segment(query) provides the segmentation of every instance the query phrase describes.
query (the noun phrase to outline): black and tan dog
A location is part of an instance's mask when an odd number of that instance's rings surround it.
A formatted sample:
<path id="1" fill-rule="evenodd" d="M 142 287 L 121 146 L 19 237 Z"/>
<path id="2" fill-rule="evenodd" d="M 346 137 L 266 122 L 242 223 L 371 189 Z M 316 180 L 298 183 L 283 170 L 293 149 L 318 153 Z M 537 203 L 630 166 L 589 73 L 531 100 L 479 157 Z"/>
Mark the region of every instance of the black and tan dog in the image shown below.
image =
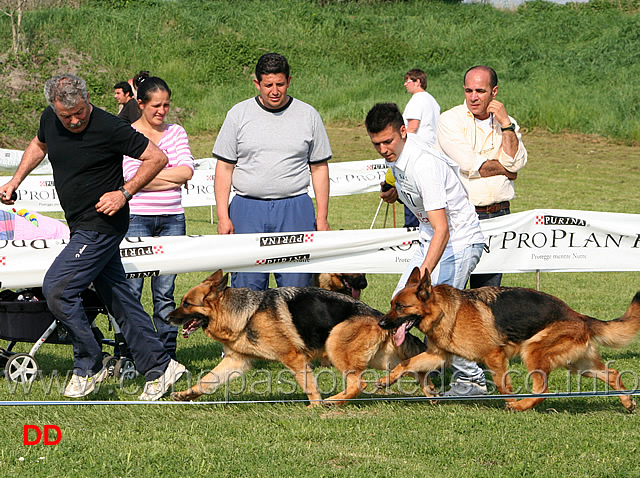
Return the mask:
<path id="1" fill-rule="evenodd" d="M 318 287 L 352 296 L 357 299 L 360 299 L 361 291 L 368 286 L 366 275 L 361 273 L 318 273 L 313 275 L 313 280 L 312 284 L 314 287 Z"/>
<path id="2" fill-rule="evenodd" d="M 454 355 L 483 363 L 490 369 L 498 390 L 503 394 L 513 394 L 507 367 L 510 356 L 520 355 L 533 381 L 532 393 L 539 394 L 548 392 L 547 377 L 554 368 L 564 367 L 572 372 L 599 379 L 615 390 L 625 390 L 618 371 L 604 366 L 597 346 L 622 347 L 632 342 L 640 328 L 640 291 L 636 294 L 624 315 L 617 319 L 606 322 L 580 314 L 555 297 L 535 290 L 520 288 L 486 287 L 468 290 L 459 290 L 447 285 L 431 286 L 429 274 L 421 278 L 417 267 L 412 273 L 404 289 L 395 296 L 391 303 L 391 309 L 379 322 L 381 327 L 395 330 L 399 342 L 411 327 L 416 326 L 428 336 L 428 350 L 402 363 L 376 385 L 381 388 L 391 385 L 408 370 L 426 372 L 438 369 Z M 540 403 L 544 398 L 507 399 L 507 408 L 520 411 L 528 409 Z M 629 395 L 621 395 L 620 399 L 627 410 L 633 411 L 635 403 Z"/>
<path id="3" fill-rule="evenodd" d="M 194 400 L 203 394 L 210 393 L 249 370 L 256 359 L 279 361 L 292 371 L 298 383 L 307 395 L 312 406 L 323 403 L 312 373 L 311 360 L 325 352 L 333 364 L 346 378 L 346 389 L 328 399 L 327 404 L 341 404 L 345 400 L 356 397 L 366 386 L 362 374 L 369 368 L 385 369 L 394 367 L 403 361 L 425 350 L 424 344 L 412 335 L 400 346 L 396 346 L 391 332 L 380 328 L 378 323 L 383 314 L 361 302 L 343 294 L 314 287 L 288 287 L 257 291 L 241 288 L 231 288 L 227 286 L 228 277 L 219 270 L 203 282 L 186 293 L 179 307 L 168 316 L 169 323 L 183 327 L 183 335 L 187 336 L 200 328 L 211 338 L 223 344 L 224 358 L 217 366 L 190 389 L 172 394 L 174 400 Z M 421 374 L 419 379 L 426 394 L 431 393 L 430 382 Z"/>

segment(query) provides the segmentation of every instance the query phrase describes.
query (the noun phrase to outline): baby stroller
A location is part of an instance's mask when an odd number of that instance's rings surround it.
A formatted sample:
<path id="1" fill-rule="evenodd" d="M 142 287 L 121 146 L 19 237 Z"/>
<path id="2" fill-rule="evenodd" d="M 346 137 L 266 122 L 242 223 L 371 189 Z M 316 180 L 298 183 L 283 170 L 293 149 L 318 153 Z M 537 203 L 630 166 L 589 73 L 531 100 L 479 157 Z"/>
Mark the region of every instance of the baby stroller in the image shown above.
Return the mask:
<path id="1" fill-rule="evenodd" d="M 4 290 L 0 292 L 0 338 L 10 341 L 6 349 L 0 347 L 0 366 L 4 367 L 4 375 L 9 382 L 28 383 L 34 381 L 38 374 L 38 366 L 35 355 L 44 343 L 57 344 L 72 344 L 69 333 L 61 323 L 53 316 L 48 308 L 40 287 L 18 291 Z M 84 309 L 92 325 L 92 329 L 98 343 L 113 347 L 113 356 L 103 351 L 103 362 L 110 374 L 121 380 L 133 379 L 137 374 L 134 363 L 128 351 L 123 337 L 114 321 L 109 321 L 115 330 L 115 340 L 106 339 L 95 323 L 96 316 L 108 313 L 94 290 L 88 288 L 82 295 Z M 34 344 L 28 353 L 16 353 L 11 350 L 19 341 Z"/>

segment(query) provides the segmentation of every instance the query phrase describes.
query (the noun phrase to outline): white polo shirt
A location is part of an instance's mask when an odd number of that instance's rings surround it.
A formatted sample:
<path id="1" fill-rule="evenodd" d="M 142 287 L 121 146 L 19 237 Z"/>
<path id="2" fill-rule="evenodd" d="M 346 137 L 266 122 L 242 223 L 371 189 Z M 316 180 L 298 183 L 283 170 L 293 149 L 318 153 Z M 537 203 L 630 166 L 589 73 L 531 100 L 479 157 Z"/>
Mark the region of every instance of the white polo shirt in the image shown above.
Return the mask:
<path id="1" fill-rule="evenodd" d="M 408 134 L 402 153 L 395 162 L 387 162 L 395 178 L 398 195 L 404 204 L 409 207 L 419 221 L 419 237 L 422 242 L 429 243 L 433 236 L 433 229 L 427 217 L 427 211 L 444 208 L 447 216 L 450 238 L 442 257 L 444 259 L 470 245 L 484 243 L 485 239 L 480 227 L 477 214 L 459 177 L 459 166 L 443 154 L 416 138 L 415 134 Z"/>

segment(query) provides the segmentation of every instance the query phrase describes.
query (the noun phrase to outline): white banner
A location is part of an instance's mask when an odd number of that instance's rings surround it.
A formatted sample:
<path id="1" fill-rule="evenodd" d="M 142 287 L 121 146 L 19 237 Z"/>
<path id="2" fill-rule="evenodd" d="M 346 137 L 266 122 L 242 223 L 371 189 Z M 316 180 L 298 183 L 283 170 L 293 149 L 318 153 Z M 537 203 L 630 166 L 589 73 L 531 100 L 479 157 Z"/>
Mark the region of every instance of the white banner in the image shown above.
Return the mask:
<path id="1" fill-rule="evenodd" d="M 380 191 L 380 184 L 384 179 L 387 168 L 384 159 L 346 162 L 340 163 L 329 163 L 330 187 L 330 196 L 352 195 L 376 191 Z M 61 211 L 52 175 L 31 175 L 27 176 L 17 191 L 18 197 L 16 207 L 40 212 L 51 211 Z M 206 167 L 211 169 L 195 169 L 193 177 L 183 189 L 183 207 L 208 206 L 215 205 L 214 187 L 215 167 L 215 160 L 211 158 L 196 160 L 197 167 Z M 313 188 L 309 186 L 309 194 L 313 198 Z M 15 161 L 6 160 L 7 165 Z M 5 153 L 11 150 L 0 150 Z"/>
<path id="2" fill-rule="evenodd" d="M 4 149 L 0 148 L 0 171 L 8 171 L 15 172 L 22 158 L 24 151 Z M 47 156 L 45 158 L 34 170 L 34 174 L 52 174 L 52 169 Z"/>
<path id="3" fill-rule="evenodd" d="M 385 229 L 269 234 L 249 234 L 226 236 L 183 236 L 125 239 L 121 245 L 121 254 L 125 270 L 131 277 L 139 277 L 199 271 L 214 271 L 220 268 L 226 271 L 402 273 L 419 243 L 417 230 Z M 640 271 L 640 215 L 565 210 L 541 209 L 480 221 L 487 240 L 487 248 L 475 272 L 495 272 L 514 273 L 540 270 L 549 272 L 574 271 Z M 50 264 L 64 246 L 66 240 L 0 241 L 0 288 L 18 288 L 39 286 Z"/>
<path id="4" fill-rule="evenodd" d="M 550 209 L 538 209 L 480 221 L 487 243 L 485 251 L 475 272 L 499 272 L 510 273 L 529 272 L 538 270 L 548 272 L 627 271 L 640 271 L 640 215 L 602 212 Z"/>
<path id="5" fill-rule="evenodd" d="M 178 236 L 147 238 L 125 238 L 120 247 L 121 257 L 127 274 L 131 277 L 148 277 L 157 275 L 201 271 L 214 271 L 220 268 L 226 271 L 268 271 L 351 272 L 367 264 L 367 272 L 393 272 L 393 257 L 384 253 L 381 249 L 401 247 L 406 251 L 417 237 L 417 232 L 404 229 L 380 229 L 372 231 L 366 230 L 287 233 L 275 234 L 252 234 L 197 236 Z M 68 241 L 64 240 L 0 241 L 0 288 L 14 288 L 40 286 L 49 266 Z M 382 264 L 383 256 L 389 264 Z"/>

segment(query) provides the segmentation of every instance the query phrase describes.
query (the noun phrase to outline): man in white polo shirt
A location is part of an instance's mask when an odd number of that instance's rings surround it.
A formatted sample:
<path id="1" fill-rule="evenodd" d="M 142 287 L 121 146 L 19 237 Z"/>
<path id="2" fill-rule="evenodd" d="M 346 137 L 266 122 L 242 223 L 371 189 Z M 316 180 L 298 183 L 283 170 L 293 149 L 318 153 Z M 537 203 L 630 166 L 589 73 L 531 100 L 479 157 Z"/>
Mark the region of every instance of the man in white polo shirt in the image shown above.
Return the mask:
<path id="1" fill-rule="evenodd" d="M 368 133 L 375 148 L 386 160 L 393 173 L 396 183 L 396 188 L 380 194 L 382 198 L 391 203 L 399 197 L 412 211 L 420 222 L 419 231 L 420 245 L 397 285 L 394 295 L 402 289 L 414 267 L 419 267 L 421 274 L 430 273 L 434 285 L 445 283 L 460 289 L 464 288 L 471 272 L 477 264 L 482 254 L 485 239 L 480 229 L 477 215 L 458 176 L 458 166 L 448 158 L 407 132 L 402 115 L 394 103 L 379 103 L 368 112 L 365 122 Z M 449 396 L 478 395 L 487 394 L 484 372 L 476 364 L 461 357 L 454 357 L 452 364 L 454 379 L 450 389 L 444 394 Z"/>

